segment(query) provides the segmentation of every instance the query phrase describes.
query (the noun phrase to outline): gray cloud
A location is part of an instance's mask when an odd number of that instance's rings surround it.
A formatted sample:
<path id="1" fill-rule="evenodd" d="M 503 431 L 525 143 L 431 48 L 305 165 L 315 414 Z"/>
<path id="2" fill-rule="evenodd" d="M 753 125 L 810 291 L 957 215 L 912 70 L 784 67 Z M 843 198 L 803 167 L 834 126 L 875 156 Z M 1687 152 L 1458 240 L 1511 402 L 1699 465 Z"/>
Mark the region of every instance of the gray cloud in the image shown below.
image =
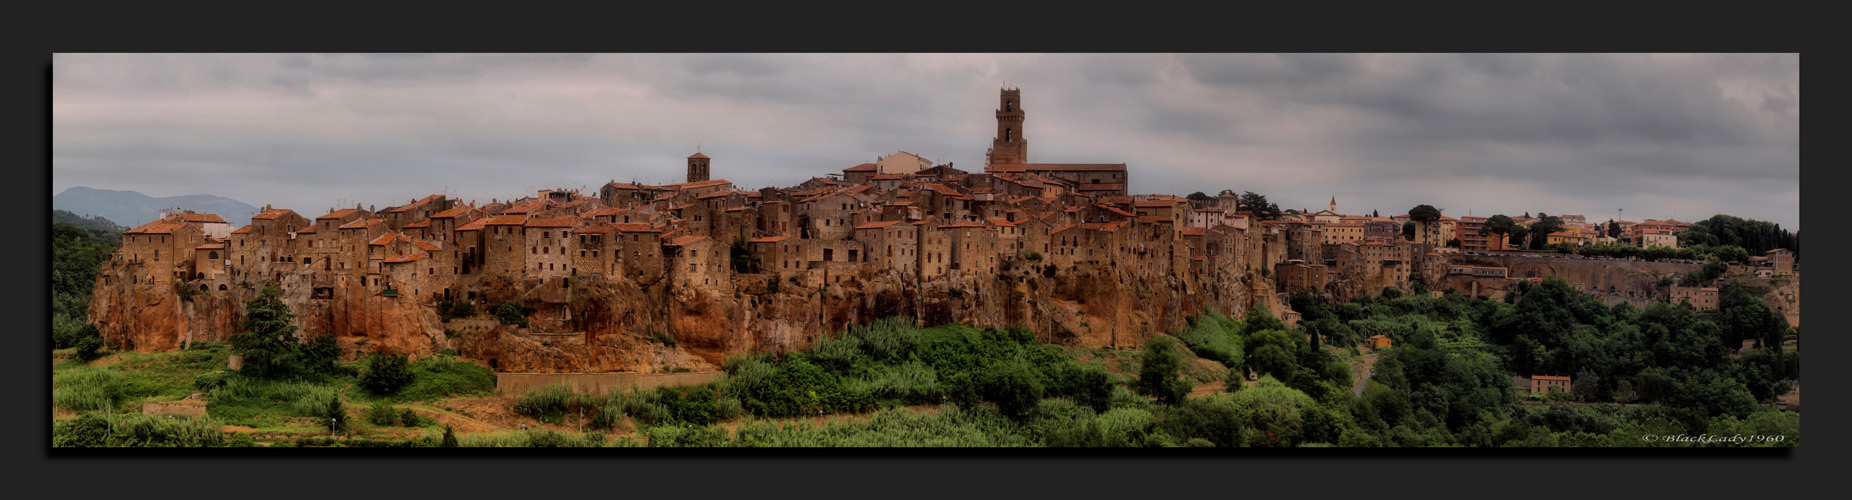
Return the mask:
<path id="1" fill-rule="evenodd" d="M 996 126 L 991 116 L 1002 82 L 1023 89 L 1031 156 L 1038 162 L 1128 162 L 1136 192 L 1255 190 L 1290 208 L 1319 208 L 1335 193 L 1342 211 L 1400 213 L 1420 202 L 1445 207 L 1449 215 L 1533 212 L 1607 214 L 1625 207 L 1629 218 L 1671 216 L 1692 220 L 1723 212 L 1799 227 L 1799 55 L 1725 54 L 981 54 L 60 54 L 53 57 L 53 186 L 136 190 L 152 196 L 208 193 L 315 212 L 349 199 L 382 206 L 445 190 L 466 199 L 515 198 L 542 188 L 596 186 L 608 181 L 676 182 L 696 145 L 715 159 L 715 172 L 744 186 L 789 185 L 902 149 L 977 170 Z"/>

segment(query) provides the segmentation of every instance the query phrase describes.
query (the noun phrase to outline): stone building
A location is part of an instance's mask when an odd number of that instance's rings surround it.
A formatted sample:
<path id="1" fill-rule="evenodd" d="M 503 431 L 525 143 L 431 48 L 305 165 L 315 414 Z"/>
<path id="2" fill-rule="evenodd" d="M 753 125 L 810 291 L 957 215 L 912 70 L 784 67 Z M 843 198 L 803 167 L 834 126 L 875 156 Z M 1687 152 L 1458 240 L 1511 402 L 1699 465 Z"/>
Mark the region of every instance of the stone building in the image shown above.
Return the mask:
<path id="1" fill-rule="evenodd" d="M 697 153 L 687 158 L 687 183 L 696 183 L 710 180 L 709 157 L 701 153 Z"/>
<path id="2" fill-rule="evenodd" d="M 875 269 L 891 270 L 903 273 L 911 273 L 917 259 L 913 254 L 916 248 L 917 238 L 913 233 L 916 229 L 910 224 L 896 220 L 863 223 L 855 228 L 855 240 L 864 244 L 865 260 L 873 264 Z"/>
<path id="3" fill-rule="evenodd" d="M 557 217 L 555 218 L 530 218 L 521 225 L 523 244 L 516 251 L 524 249 L 528 252 L 522 267 L 526 268 L 526 276 L 547 279 L 567 277 L 573 274 L 573 256 L 568 247 L 575 243 L 576 239 L 570 234 L 574 224 L 574 219 L 569 217 Z"/>

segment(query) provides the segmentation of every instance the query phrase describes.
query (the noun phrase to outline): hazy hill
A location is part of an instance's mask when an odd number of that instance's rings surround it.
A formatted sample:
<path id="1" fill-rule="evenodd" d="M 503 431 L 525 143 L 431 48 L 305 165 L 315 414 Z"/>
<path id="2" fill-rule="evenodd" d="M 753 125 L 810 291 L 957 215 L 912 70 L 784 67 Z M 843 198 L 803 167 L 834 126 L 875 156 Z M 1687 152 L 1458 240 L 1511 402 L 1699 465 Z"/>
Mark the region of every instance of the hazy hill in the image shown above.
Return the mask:
<path id="1" fill-rule="evenodd" d="M 161 209 L 172 208 L 189 209 L 197 212 L 218 214 L 235 229 L 249 223 L 249 217 L 257 212 L 258 208 L 243 202 L 219 196 L 203 194 L 156 198 L 132 191 L 120 191 L 96 189 L 80 186 L 70 188 L 53 197 L 53 209 L 65 210 L 81 216 L 100 217 L 130 228 L 158 219 Z"/>

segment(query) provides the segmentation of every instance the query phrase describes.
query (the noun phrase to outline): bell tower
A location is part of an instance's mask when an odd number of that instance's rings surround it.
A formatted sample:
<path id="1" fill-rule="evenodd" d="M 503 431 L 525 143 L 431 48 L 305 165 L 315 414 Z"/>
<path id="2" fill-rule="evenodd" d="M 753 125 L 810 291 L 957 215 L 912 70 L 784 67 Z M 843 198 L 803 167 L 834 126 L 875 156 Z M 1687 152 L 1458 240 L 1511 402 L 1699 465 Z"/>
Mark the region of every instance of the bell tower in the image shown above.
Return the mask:
<path id="1" fill-rule="evenodd" d="M 710 180 L 709 169 L 709 162 L 710 158 L 698 152 L 687 159 L 687 182 L 691 183 Z"/>
<path id="2" fill-rule="evenodd" d="M 996 111 L 997 131 L 990 153 L 987 157 L 987 164 L 1004 164 L 1023 163 L 1027 161 L 1027 143 L 1023 131 L 1024 113 L 1021 107 L 1020 90 L 1006 88 L 1001 90 L 1000 105 Z"/>

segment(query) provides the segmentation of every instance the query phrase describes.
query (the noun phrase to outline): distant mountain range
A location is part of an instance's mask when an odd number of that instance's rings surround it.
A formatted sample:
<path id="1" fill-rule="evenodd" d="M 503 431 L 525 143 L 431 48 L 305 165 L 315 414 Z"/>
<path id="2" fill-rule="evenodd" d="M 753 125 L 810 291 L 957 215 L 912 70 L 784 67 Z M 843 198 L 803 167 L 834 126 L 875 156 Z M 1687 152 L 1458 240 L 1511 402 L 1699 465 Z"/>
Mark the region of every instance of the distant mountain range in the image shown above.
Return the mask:
<path id="1" fill-rule="evenodd" d="M 257 207 L 232 199 L 219 196 L 202 194 L 156 198 L 132 191 L 103 190 L 79 186 L 70 188 L 54 196 L 52 208 L 86 216 L 99 216 L 121 225 L 132 228 L 158 219 L 162 210 L 176 208 L 216 214 L 225 219 L 233 229 L 249 224 L 249 217 L 258 211 Z"/>

